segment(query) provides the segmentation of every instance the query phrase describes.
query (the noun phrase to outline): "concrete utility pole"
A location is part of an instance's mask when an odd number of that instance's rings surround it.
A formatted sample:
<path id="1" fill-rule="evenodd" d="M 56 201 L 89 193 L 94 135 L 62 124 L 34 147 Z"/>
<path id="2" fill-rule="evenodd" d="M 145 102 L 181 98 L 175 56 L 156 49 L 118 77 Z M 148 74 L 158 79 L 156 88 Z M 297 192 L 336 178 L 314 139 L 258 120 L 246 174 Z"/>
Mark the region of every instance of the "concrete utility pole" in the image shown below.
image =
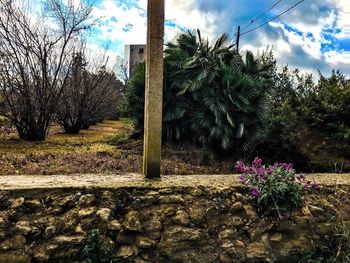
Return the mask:
<path id="1" fill-rule="evenodd" d="M 147 38 L 146 61 L 146 80 L 145 103 L 144 140 L 143 167 L 143 172 L 146 178 L 160 178 L 161 147 L 162 121 L 163 83 L 163 56 L 164 34 L 164 9 L 165 7 L 164 0 L 148 0 L 147 21 Z"/>

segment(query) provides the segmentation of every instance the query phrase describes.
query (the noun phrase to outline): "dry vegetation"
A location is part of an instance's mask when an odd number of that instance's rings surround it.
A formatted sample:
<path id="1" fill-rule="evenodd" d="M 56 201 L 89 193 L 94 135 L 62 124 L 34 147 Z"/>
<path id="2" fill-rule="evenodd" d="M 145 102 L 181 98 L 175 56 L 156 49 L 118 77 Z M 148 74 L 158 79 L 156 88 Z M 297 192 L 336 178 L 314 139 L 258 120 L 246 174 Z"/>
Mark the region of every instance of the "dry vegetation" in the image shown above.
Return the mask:
<path id="1" fill-rule="evenodd" d="M 127 139 L 132 130 L 132 124 L 126 118 L 119 121 L 105 121 L 89 128 L 88 130 L 82 130 L 80 134 L 72 135 L 64 134 L 60 126 L 55 125 L 51 128 L 49 136 L 45 142 L 30 142 L 19 139 L 14 129 L 3 119 L 0 124 L 0 175 L 26 174 L 30 175 L 41 174 L 46 175 L 55 174 L 96 173 L 113 174 L 127 172 L 141 173 L 143 144 L 141 140 Z M 163 147 L 162 174 L 221 174 L 234 172 L 234 160 L 209 160 L 203 161 L 203 151 L 193 146 L 165 144 Z M 308 138 L 308 143 L 304 145 L 303 149 L 316 165 L 324 167 L 334 172 L 339 172 L 347 170 L 348 162 L 341 158 L 334 161 L 334 155 L 330 154 L 329 143 L 317 143 L 314 138 Z"/>
<path id="2" fill-rule="evenodd" d="M 14 130 L 1 131 L 0 136 L 0 175 L 19 174 L 62 174 L 85 173 L 106 173 L 141 172 L 142 158 L 142 141 L 127 139 L 128 135 L 132 130 L 132 126 L 129 121 L 124 119 L 120 121 L 106 121 L 93 126 L 87 130 L 82 130 L 81 134 L 73 135 L 64 134 L 59 126 L 52 126 L 49 136 L 45 142 L 29 142 L 20 140 Z M 163 174 L 185 174 L 218 173 L 233 172 L 233 164 L 230 162 L 224 162 L 216 161 L 211 163 L 201 164 L 202 152 L 195 149 L 191 149 L 187 146 L 173 146 L 165 145 L 163 152 L 162 170 Z"/>

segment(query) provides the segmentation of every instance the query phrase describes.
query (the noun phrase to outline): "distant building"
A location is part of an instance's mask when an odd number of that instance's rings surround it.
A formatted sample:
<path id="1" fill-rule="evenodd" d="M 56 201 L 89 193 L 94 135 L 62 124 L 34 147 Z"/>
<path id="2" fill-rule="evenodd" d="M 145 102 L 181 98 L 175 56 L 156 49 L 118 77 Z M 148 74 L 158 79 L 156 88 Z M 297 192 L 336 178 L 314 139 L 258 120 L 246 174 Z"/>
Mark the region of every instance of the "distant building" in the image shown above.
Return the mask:
<path id="1" fill-rule="evenodd" d="M 130 78 L 133 74 L 137 65 L 142 62 L 144 62 L 146 57 L 146 45 L 125 45 L 125 58 L 124 58 L 127 65 L 127 69 L 128 77 Z"/>

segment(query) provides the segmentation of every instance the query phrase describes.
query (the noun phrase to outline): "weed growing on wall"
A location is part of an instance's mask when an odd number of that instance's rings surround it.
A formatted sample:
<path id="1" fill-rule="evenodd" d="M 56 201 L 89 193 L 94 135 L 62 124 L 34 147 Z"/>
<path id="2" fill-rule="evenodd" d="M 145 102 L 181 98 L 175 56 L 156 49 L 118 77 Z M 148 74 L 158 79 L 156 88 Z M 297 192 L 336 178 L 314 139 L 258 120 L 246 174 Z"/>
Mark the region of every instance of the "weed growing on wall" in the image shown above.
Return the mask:
<path id="1" fill-rule="evenodd" d="M 97 228 L 88 233 L 88 235 L 87 240 L 83 249 L 83 254 L 86 260 L 86 263 L 105 263 L 116 262 L 113 259 L 111 252 L 106 250 L 102 248 L 102 242 L 100 238 L 100 232 Z"/>
<path id="2" fill-rule="evenodd" d="M 333 232 L 329 235 L 325 236 L 324 241 L 325 242 L 323 246 L 319 246 L 314 248 L 314 250 L 307 254 L 304 254 L 302 259 L 297 263 L 339 263 L 350 262 L 350 232 L 348 228 L 344 224 L 341 219 L 333 224 Z"/>

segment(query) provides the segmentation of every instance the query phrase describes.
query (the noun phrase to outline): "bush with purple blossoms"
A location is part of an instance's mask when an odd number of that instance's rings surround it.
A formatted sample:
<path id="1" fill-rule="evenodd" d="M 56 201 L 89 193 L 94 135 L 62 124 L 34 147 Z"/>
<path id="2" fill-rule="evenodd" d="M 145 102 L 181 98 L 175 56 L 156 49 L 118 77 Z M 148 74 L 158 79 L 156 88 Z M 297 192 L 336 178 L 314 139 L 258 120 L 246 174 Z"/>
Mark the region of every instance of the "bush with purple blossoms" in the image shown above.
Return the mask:
<path id="1" fill-rule="evenodd" d="M 314 189 L 318 188 L 317 183 L 306 180 L 305 176 L 302 174 L 296 174 L 292 164 L 288 163 L 277 163 L 273 165 L 263 165 L 261 159 L 256 158 L 250 166 L 242 162 L 237 162 L 235 168 L 242 174 L 239 178 L 240 182 L 244 184 L 248 188 L 250 197 L 257 206 L 259 213 L 263 215 L 281 218 L 290 211 L 301 207 L 302 200 L 301 196 L 303 191 L 308 188 Z"/>

